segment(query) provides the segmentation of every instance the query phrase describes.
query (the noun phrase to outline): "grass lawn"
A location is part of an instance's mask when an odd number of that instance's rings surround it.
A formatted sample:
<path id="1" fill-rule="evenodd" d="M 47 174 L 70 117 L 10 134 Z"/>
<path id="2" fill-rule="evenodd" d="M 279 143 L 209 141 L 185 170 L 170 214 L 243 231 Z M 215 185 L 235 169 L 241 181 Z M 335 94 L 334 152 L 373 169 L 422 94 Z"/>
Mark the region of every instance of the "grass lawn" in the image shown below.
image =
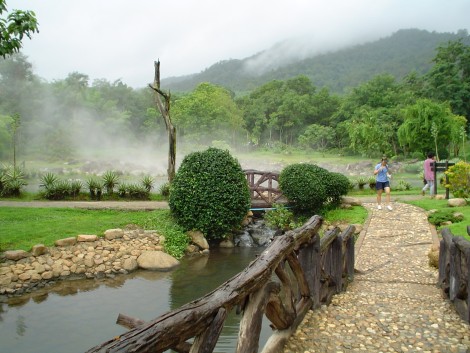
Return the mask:
<path id="1" fill-rule="evenodd" d="M 449 207 L 447 204 L 447 200 L 443 200 L 427 199 L 412 201 L 407 201 L 405 202 L 419 207 L 427 211 L 432 210 L 451 210 L 454 212 L 458 212 L 463 213 L 464 217 L 463 221 L 444 226 L 438 226 L 436 227 L 438 231 L 443 228 L 449 228 L 454 235 L 458 236 L 462 236 L 470 241 L 470 237 L 467 233 L 467 228 L 470 224 L 470 205 L 462 207 Z"/>
<path id="2" fill-rule="evenodd" d="M 173 227 L 171 218 L 168 210 L 140 211 L 105 210 L 89 210 L 65 208 L 30 208 L 0 207 L 0 251 L 19 249 L 29 251 L 33 245 L 40 244 L 52 246 L 57 239 L 76 236 L 80 234 L 94 234 L 102 236 L 107 229 L 122 228 L 129 224 L 135 224 L 148 229 L 153 229 L 163 233 Z"/>

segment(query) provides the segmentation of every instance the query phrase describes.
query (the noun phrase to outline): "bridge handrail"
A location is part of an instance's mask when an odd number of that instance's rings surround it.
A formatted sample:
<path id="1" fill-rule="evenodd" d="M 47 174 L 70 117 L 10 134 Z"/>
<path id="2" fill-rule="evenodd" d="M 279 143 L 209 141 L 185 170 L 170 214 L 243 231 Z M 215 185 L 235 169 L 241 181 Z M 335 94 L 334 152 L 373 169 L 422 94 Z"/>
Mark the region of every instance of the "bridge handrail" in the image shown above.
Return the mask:
<path id="1" fill-rule="evenodd" d="M 244 171 L 250 190 L 250 196 L 252 201 L 259 201 L 263 202 L 267 206 L 271 206 L 275 203 L 279 201 L 283 195 L 280 189 L 274 186 L 274 182 L 278 184 L 279 178 L 279 173 L 275 172 L 270 172 L 262 171 L 251 169 L 244 170 Z"/>
<path id="2" fill-rule="evenodd" d="M 440 242 L 439 255 L 439 274 L 438 283 L 444 293 L 450 300 L 453 304 L 460 317 L 470 324 L 470 242 L 463 237 L 453 235 L 449 228 L 445 228 L 441 230 L 442 238 Z M 470 227 L 468 227 L 467 231 L 470 236 Z"/>
<path id="3" fill-rule="evenodd" d="M 264 347 L 262 353 L 279 352 L 301 322 L 309 309 L 320 307 L 322 303 L 329 304 L 333 295 L 345 289 L 354 274 L 354 226 L 350 226 L 341 233 L 338 228 L 331 229 L 320 239 L 319 230 L 324 220 L 317 215 L 310 218 L 303 226 L 278 237 L 254 260 L 242 271 L 203 297 L 197 299 L 148 322 L 135 319 L 131 325 L 136 326 L 119 337 L 111 339 L 86 351 L 90 352 L 163 352 L 170 349 L 180 352 L 213 352 L 228 313 L 236 307 L 242 314 L 236 352 L 258 352 L 262 319 L 264 314 L 270 321 L 274 331 Z M 288 265 L 294 277 L 289 276 Z M 298 285 L 291 285 L 294 278 Z M 187 341 L 194 338 L 193 344 Z M 273 275 L 277 276 L 277 280 L 273 280 Z"/>

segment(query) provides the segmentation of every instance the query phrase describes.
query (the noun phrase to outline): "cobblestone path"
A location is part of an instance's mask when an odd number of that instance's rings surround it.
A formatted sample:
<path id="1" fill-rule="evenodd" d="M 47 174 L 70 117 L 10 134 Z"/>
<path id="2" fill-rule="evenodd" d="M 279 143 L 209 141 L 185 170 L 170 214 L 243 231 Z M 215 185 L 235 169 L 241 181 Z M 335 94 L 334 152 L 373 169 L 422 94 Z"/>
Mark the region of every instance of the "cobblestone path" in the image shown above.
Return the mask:
<path id="1" fill-rule="evenodd" d="M 429 266 L 427 256 L 433 240 L 433 235 L 424 212 L 414 206 L 398 203 L 393 203 L 394 211 L 377 210 L 372 202 L 363 205 L 371 210 L 371 215 L 364 231 L 356 245 L 356 272 L 354 282 L 350 284 L 346 292 L 336 295 L 331 304 L 315 311 L 309 311 L 302 323 L 286 345 L 284 353 L 343 352 L 428 352 L 437 353 L 470 352 L 470 326 L 461 319 L 437 286 L 437 270 Z"/>

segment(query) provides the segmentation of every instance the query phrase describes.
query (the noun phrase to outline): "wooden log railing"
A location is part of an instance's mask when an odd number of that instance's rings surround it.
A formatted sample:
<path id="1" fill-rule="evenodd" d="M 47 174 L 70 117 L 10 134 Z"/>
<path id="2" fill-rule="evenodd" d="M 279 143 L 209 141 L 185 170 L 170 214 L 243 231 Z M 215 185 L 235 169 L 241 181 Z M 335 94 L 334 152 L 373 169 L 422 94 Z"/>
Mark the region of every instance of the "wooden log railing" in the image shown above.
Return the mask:
<path id="1" fill-rule="evenodd" d="M 453 304 L 460 317 L 470 324 L 470 242 L 460 236 L 454 236 L 448 228 L 444 228 L 441 232 L 442 238 L 440 242 L 439 257 L 439 277 L 438 282 L 444 293 L 450 300 Z M 467 227 L 467 231 L 470 236 L 470 227 Z"/>
<path id="2" fill-rule="evenodd" d="M 163 352 L 169 349 L 179 352 L 213 352 L 228 313 L 235 308 L 242 314 L 239 330 L 236 352 L 254 353 L 259 351 L 259 342 L 263 316 L 267 317 L 273 332 L 263 348 L 262 353 L 280 352 L 288 339 L 294 332 L 310 308 L 318 308 L 322 303 L 329 304 L 333 294 L 343 291 L 353 278 L 354 270 L 354 227 L 350 226 L 341 233 L 338 228 L 331 229 L 320 239 L 319 231 L 323 221 L 320 216 L 313 216 L 303 226 L 278 237 L 254 260 L 241 272 L 230 279 L 208 294 L 148 322 L 134 319 L 121 315 L 119 320 L 132 329 L 87 351 L 90 352 Z"/>

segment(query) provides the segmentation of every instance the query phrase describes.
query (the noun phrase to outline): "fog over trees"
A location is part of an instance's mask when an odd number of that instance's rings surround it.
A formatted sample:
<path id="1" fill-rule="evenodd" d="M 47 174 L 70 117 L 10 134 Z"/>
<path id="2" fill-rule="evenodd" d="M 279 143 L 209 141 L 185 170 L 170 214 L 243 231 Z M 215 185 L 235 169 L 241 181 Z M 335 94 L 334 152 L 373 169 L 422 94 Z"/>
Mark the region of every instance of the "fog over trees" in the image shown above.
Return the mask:
<path id="1" fill-rule="evenodd" d="M 468 33 L 461 31 L 462 38 L 442 43 L 435 48 L 435 55 L 428 70 L 423 73 L 414 70 L 399 78 L 387 72 L 375 75 L 370 79 L 350 88 L 344 94 L 334 93 L 328 86 L 316 86 L 308 75 L 303 74 L 283 79 L 273 79 L 243 92 L 235 92 L 226 87 L 208 82 L 199 83 L 194 89 L 186 92 L 171 91 L 171 112 L 178 136 L 178 152 L 182 154 L 211 146 L 229 148 L 235 151 L 246 151 L 253 148 L 281 151 L 294 147 L 321 150 L 332 149 L 347 153 L 373 157 L 384 153 L 390 155 L 423 156 L 429 150 L 434 150 L 437 137 L 440 157 L 457 155 L 464 139 L 468 137 L 470 112 L 470 50 Z M 14 144 L 18 159 L 63 161 L 79 158 L 137 159 L 159 154 L 165 159 L 167 148 L 167 136 L 163 119 L 155 108 L 153 93 L 150 88 L 134 89 L 121 81 L 91 80 L 85 73 L 73 72 L 63 79 L 47 83 L 36 75 L 27 57 L 19 53 L 0 60 L 0 160 L 11 164 Z M 149 82 L 153 74 L 149 64 Z M 162 81 L 162 90 L 166 89 Z"/>

